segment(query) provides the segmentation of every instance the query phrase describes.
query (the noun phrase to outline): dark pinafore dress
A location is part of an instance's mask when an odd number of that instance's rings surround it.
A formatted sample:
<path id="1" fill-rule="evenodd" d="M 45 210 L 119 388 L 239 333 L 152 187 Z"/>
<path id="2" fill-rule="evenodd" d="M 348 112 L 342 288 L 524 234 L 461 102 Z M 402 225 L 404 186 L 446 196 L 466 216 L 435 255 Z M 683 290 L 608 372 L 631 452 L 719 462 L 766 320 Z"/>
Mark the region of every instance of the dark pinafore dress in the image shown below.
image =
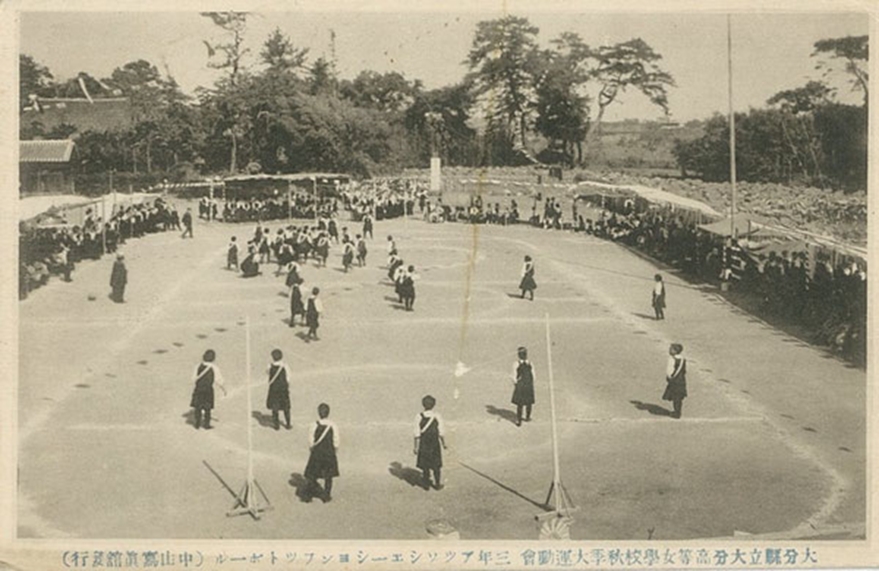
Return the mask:
<path id="1" fill-rule="evenodd" d="M 438 420 L 434 417 L 425 416 L 422 412 L 419 422 L 419 426 L 421 431 L 416 466 L 420 469 L 424 470 L 442 468 L 442 454 L 439 436 L 439 431 Z"/>
<path id="2" fill-rule="evenodd" d="M 270 410 L 286 410 L 290 409 L 289 385 L 284 368 L 276 364 L 272 364 L 269 369 L 269 378 L 271 382 L 269 386 L 266 403 L 266 408 Z"/>
<path id="3" fill-rule="evenodd" d="M 519 289 L 525 291 L 532 291 L 538 287 L 534 278 L 534 272 L 535 272 L 533 263 L 529 262 L 526 266 L 524 274 L 520 282 Z"/>
<path id="4" fill-rule="evenodd" d="M 672 375 L 666 378 L 667 384 L 662 399 L 668 401 L 682 400 L 688 396 L 687 392 L 686 377 L 686 361 L 683 357 L 675 356 L 675 369 Z"/>
<path id="5" fill-rule="evenodd" d="M 308 461 L 303 475 L 310 480 L 315 480 L 321 478 L 333 478 L 339 476 L 338 462 L 335 448 L 333 442 L 334 435 L 332 426 L 324 425 L 317 421 L 312 433 L 312 442 L 315 443 L 311 449 Z"/>
<path id="6" fill-rule="evenodd" d="M 202 362 L 198 367 L 197 372 L 197 377 L 191 399 L 190 407 L 199 410 L 211 410 L 214 406 L 214 391 L 213 387 L 214 379 L 214 371 L 213 367 Z"/>
<path id="7" fill-rule="evenodd" d="M 511 402 L 518 406 L 530 405 L 534 404 L 535 400 L 533 380 L 533 370 L 530 361 L 520 361 L 517 368 L 515 387 Z"/>

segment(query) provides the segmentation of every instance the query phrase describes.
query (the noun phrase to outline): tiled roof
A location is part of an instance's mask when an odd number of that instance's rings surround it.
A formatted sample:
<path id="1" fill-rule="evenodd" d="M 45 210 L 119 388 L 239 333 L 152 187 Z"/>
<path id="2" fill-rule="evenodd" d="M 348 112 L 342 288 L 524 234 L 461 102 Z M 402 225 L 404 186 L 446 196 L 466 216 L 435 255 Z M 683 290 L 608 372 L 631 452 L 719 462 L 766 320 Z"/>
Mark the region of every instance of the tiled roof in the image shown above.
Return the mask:
<path id="1" fill-rule="evenodd" d="M 20 157 L 19 162 L 24 163 L 69 162 L 74 148 L 74 142 L 70 140 L 35 140 L 33 141 L 20 141 Z"/>
<path id="2" fill-rule="evenodd" d="M 45 129 L 49 130 L 62 124 L 68 124 L 73 126 L 80 132 L 90 130 L 102 132 L 125 130 L 133 125 L 133 114 L 129 98 L 97 98 L 92 100 L 71 98 L 46 98 L 38 100 L 38 108 L 29 107 L 22 111 L 20 123 L 25 124 L 35 121 L 41 122 Z"/>

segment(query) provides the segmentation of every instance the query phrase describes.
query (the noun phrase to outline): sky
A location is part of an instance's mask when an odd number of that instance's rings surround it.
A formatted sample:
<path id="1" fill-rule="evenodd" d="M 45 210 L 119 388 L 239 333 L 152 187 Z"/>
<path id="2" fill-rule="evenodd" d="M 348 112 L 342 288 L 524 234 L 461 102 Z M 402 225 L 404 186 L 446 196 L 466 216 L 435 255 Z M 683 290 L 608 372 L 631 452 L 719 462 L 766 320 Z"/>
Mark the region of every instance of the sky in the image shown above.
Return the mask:
<path id="1" fill-rule="evenodd" d="M 331 56 L 331 30 L 335 32 L 335 56 L 340 77 L 353 78 L 360 70 L 396 71 L 431 88 L 458 83 L 467 71 L 465 61 L 478 21 L 499 17 L 501 13 L 470 8 L 442 11 L 409 8 L 399 2 L 392 11 L 371 11 L 356 7 L 326 11 L 296 8 L 300 2 L 292 2 L 288 11 L 254 11 L 249 19 L 244 44 L 250 49 L 249 62 L 256 66 L 263 41 L 276 26 L 290 37 L 295 46 L 309 48 L 309 60 Z M 221 40 L 219 29 L 197 12 L 79 12 L 43 11 L 20 14 L 20 50 L 48 67 L 58 80 L 72 77 L 82 70 L 97 77 L 108 77 L 115 67 L 142 58 L 171 73 L 187 94 L 200 86 L 209 87 L 220 73 L 207 66 L 207 50 L 203 42 Z M 669 91 L 670 119 L 682 122 L 727 112 L 727 16 L 716 12 L 593 12 L 534 8 L 538 4 L 524 4 L 511 13 L 526 17 L 539 29 L 538 42 L 547 48 L 550 40 L 567 31 L 577 32 L 592 47 L 641 38 L 663 56 L 660 65 L 674 77 L 677 85 Z M 855 12 L 827 12 L 756 13 L 738 12 L 731 16 L 733 51 L 733 100 L 736 111 L 764 106 L 767 99 L 779 91 L 794 88 L 821 77 L 811 53 L 816 39 L 869 34 L 869 15 Z M 636 92 L 625 92 L 605 115 L 605 120 L 660 119 L 663 113 Z M 851 91 L 842 74 L 830 80 L 838 89 L 838 100 L 860 104 L 862 96 Z"/>

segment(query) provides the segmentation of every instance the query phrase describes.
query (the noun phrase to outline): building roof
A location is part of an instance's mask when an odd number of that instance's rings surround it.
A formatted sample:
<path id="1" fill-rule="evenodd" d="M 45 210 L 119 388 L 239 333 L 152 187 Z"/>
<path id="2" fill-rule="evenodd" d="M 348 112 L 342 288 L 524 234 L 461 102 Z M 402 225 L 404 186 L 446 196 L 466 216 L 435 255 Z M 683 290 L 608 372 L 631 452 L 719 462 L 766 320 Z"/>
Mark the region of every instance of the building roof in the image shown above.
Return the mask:
<path id="1" fill-rule="evenodd" d="M 65 124 L 72 125 L 79 132 L 90 130 L 95 131 L 119 131 L 124 130 L 132 126 L 134 122 L 132 107 L 128 98 L 95 98 L 90 101 L 83 98 L 40 98 L 35 106 L 25 108 L 21 114 L 21 121 L 23 125 L 33 122 L 40 122 L 46 130 Z"/>
<path id="2" fill-rule="evenodd" d="M 20 163 L 65 163 L 70 161 L 75 145 L 73 140 L 46 140 L 20 141 Z"/>

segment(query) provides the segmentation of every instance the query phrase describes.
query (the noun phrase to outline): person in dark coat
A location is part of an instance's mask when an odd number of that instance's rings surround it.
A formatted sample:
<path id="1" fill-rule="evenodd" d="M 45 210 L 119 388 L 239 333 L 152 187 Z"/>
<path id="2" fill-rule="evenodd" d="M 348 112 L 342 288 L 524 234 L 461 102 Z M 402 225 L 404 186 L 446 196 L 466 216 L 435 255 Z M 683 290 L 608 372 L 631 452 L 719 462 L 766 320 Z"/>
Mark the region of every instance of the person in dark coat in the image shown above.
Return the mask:
<path id="1" fill-rule="evenodd" d="M 320 490 L 321 498 L 324 503 L 331 501 L 333 479 L 339 476 L 337 453 L 340 443 L 338 427 L 329 419 L 330 407 L 325 403 L 321 403 L 318 407 L 318 419 L 315 424 L 308 432 L 309 457 L 303 474 L 308 481 L 311 489 Z M 324 486 L 322 491 L 317 483 L 317 479 L 324 479 Z"/>
<path id="2" fill-rule="evenodd" d="M 534 290 L 536 289 L 537 285 L 534 279 L 534 265 L 530 256 L 524 256 L 524 262 L 521 279 L 519 286 L 521 293 L 521 298 L 524 298 L 526 293 L 530 294 L 530 298 L 533 302 L 534 296 Z"/>
<path id="3" fill-rule="evenodd" d="M 443 487 L 441 479 L 442 451 L 446 446 L 444 439 L 444 425 L 442 417 L 434 409 L 437 400 L 429 394 L 422 399 L 423 411 L 415 418 L 414 445 L 414 453 L 417 457 L 416 466 L 422 470 L 424 490 L 429 490 L 431 485 L 430 472 L 433 472 L 435 489 L 439 490 Z"/>
<path id="4" fill-rule="evenodd" d="M 112 269 L 110 281 L 110 285 L 112 289 L 111 298 L 115 303 L 124 303 L 124 293 L 127 282 L 127 269 L 124 262 L 124 257 L 122 254 L 118 254 Z"/>
<path id="5" fill-rule="evenodd" d="M 518 359 L 513 366 L 513 376 L 512 380 L 514 387 L 514 391 L 512 397 L 511 402 L 517 406 L 517 420 L 516 425 L 521 426 L 523 419 L 523 407 L 525 414 L 525 421 L 530 423 L 531 419 L 532 407 L 535 402 L 534 385 L 534 370 L 532 364 L 527 359 L 527 349 L 524 347 L 518 347 Z"/>
<path id="6" fill-rule="evenodd" d="M 220 371 L 214 364 L 215 352 L 210 349 L 204 353 L 202 362 L 195 369 L 193 375 L 194 386 L 190 404 L 194 411 L 195 428 L 199 430 L 204 420 L 204 429 L 211 429 L 211 411 L 214 407 L 214 384 L 220 387 L 225 395 L 226 391 Z"/>
<path id="7" fill-rule="evenodd" d="M 238 251 L 237 238 L 233 236 L 228 247 L 227 254 L 227 269 L 235 269 L 236 271 L 239 269 L 238 256 Z"/>
<path id="8" fill-rule="evenodd" d="M 269 381 L 269 385 L 266 403 L 266 407 L 272 411 L 272 417 L 275 430 L 280 430 L 279 415 L 279 411 L 283 411 L 285 419 L 285 426 L 288 431 L 291 427 L 290 416 L 291 406 L 289 392 L 289 381 L 291 377 L 288 366 L 282 360 L 282 350 L 274 349 L 271 354 L 273 361 L 267 369 Z"/>
<path id="9" fill-rule="evenodd" d="M 682 344 L 674 343 L 669 347 L 669 357 L 667 366 L 666 377 L 667 384 L 661 399 L 673 402 L 674 410 L 672 416 L 677 419 L 681 419 L 682 409 L 682 401 L 687 397 L 686 374 L 686 360 L 682 354 L 683 348 Z"/>
<path id="10" fill-rule="evenodd" d="M 181 234 L 181 238 L 186 238 L 187 236 L 191 238 L 193 237 L 193 220 L 191 210 L 192 209 L 188 207 L 182 218 L 184 229 L 183 233 Z"/>
<path id="11" fill-rule="evenodd" d="M 306 306 L 306 323 L 308 327 L 307 338 L 317 340 L 317 330 L 319 326 L 319 321 L 320 317 L 323 312 L 323 306 L 318 296 L 320 291 L 318 287 L 313 287 L 311 296 L 308 298 Z"/>
<path id="12" fill-rule="evenodd" d="M 662 276 L 659 274 L 655 274 L 655 283 L 652 295 L 652 305 L 654 309 L 656 320 L 664 320 L 664 309 L 666 306 L 666 299 L 665 288 Z"/>

